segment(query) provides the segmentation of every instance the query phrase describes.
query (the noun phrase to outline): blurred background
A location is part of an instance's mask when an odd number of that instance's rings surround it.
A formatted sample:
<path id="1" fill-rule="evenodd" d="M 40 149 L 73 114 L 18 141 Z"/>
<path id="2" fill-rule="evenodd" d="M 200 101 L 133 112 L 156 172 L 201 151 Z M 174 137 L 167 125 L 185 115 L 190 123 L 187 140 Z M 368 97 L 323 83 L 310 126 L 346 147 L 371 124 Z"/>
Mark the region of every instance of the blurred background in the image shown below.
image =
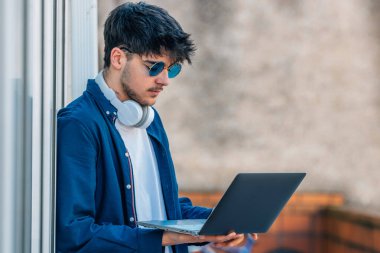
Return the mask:
<path id="1" fill-rule="evenodd" d="M 161 6 L 177 19 L 185 31 L 191 34 L 198 49 L 191 65 L 185 65 L 181 73 L 161 95 L 156 106 L 163 120 L 170 142 L 181 194 L 191 196 L 195 204 L 213 206 L 238 172 L 308 172 L 299 190 L 268 234 L 260 236 L 255 253 L 294 252 L 321 253 L 380 252 L 380 168 L 380 0 L 303 1 L 299 0 L 190 0 L 186 1 L 164 0 L 151 0 L 146 2 Z M 0 0 L 0 248 L 0 252 L 55 252 L 55 112 L 80 95 L 85 88 L 87 79 L 94 77 L 103 65 L 103 26 L 109 11 L 125 1 L 111 0 Z"/>
<path id="2" fill-rule="evenodd" d="M 343 192 L 348 204 L 380 212 L 380 187 L 377 187 L 380 175 L 380 2 L 351 0 L 345 1 L 300 1 L 296 0 L 276 1 L 219 1 L 201 0 L 187 1 L 157 0 L 148 2 L 161 6 L 169 11 L 180 23 L 185 31 L 191 33 L 198 49 L 191 66 L 186 66 L 180 76 L 176 78 L 160 97 L 156 106 L 161 114 L 168 133 L 181 189 L 210 191 L 225 189 L 237 172 L 259 172 L 306 171 L 308 174 L 300 189 L 307 191 Z M 109 11 L 124 1 L 99 1 L 99 65 L 102 65 L 103 49 L 102 27 Z"/>

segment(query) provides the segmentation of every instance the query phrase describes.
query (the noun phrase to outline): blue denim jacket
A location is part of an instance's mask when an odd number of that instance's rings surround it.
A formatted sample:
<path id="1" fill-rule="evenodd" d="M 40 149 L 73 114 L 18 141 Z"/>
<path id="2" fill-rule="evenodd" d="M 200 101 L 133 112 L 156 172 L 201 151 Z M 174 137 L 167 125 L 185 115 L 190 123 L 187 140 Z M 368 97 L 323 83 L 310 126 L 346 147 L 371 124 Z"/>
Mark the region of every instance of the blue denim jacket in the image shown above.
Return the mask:
<path id="1" fill-rule="evenodd" d="M 133 170 L 128 157 L 128 152 L 114 124 L 117 116 L 117 111 L 104 96 L 94 80 L 88 80 L 87 88 L 83 95 L 58 112 L 57 129 L 57 215 L 56 223 L 57 235 L 56 241 L 57 252 L 86 252 L 123 253 L 134 252 L 149 253 L 162 252 L 162 231 L 138 228 L 136 224 L 136 217 L 134 199 Z M 168 219 L 207 218 L 210 213 L 210 209 L 193 206 L 188 198 L 178 198 L 178 188 L 172 159 L 166 134 L 158 113 L 155 110 L 155 118 L 147 131 L 155 152 L 161 181 L 163 195 Z M 188 252 L 185 244 L 173 247 L 174 252 L 179 253 Z"/>

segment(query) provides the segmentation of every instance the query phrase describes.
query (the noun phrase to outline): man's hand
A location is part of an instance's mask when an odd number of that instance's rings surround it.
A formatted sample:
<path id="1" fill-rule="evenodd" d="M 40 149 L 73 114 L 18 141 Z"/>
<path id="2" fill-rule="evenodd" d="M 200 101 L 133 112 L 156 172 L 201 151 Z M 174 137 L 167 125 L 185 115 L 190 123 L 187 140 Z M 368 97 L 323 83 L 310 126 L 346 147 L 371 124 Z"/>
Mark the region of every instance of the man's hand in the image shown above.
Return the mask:
<path id="1" fill-rule="evenodd" d="M 241 243 L 246 240 L 243 234 L 237 234 L 234 232 L 227 234 L 229 235 L 209 236 L 195 236 L 184 234 L 172 232 L 165 231 L 163 234 L 162 241 L 162 245 L 165 246 L 175 245 L 179 244 L 192 243 L 213 242 L 214 243 L 224 245 L 223 243 Z"/>
<path id="2" fill-rule="evenodd" d="M 216 243 L 214 243 L 212 247 L 217 247 L 215 248 L 222 247 L 240 247 L 245 245 L 247 241 L 247 237 L 248 235 L 241 234 L 237 234 L 237 237 L 234 239 L 227 241 Z M 254 233 L 255 234 L 251 234 L 252 238 L 255 240 L 259 239 L 258 238 L 258 235 Z"/>

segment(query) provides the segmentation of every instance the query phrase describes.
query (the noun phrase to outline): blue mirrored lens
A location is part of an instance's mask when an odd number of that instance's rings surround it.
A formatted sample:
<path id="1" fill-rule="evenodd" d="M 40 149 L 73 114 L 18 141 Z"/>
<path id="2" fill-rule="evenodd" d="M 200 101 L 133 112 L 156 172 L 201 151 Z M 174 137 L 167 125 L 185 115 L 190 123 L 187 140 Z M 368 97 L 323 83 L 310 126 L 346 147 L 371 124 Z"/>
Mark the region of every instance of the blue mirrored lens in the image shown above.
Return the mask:
<path id="1" fill-rule="evenodd" d="M 152 76 L 156 76 L 162 72 L 165 67 L 165 66 L 164 62 L 157 62 L 150 67 L 149 71 L 149 75 Z M 174 64 L 168 68 L 168 76 L 169 78 L 173 78 L 177 76 L 180 72 L 182 67 L 182 65 L 178 63 L 176 63 Z"/>
<path id="2" fill-rule="evenodd" d="M 177 76 L 180 72 L 182 67 L 181 64 L 177 63 L 176 63 L 171 66 L 170 67 L 168 70 L 168 76 L 169 78 L 173 78 Z"/>
<path id="3" fill-rule="evenodd" d="M 160 73 L 161 73 L 164 68 L 165 64 L 162 62 L 158 62 L 151 66 L 151 67 L 149 71 L 149 75 L 152 76 L 156 76 Z"/>

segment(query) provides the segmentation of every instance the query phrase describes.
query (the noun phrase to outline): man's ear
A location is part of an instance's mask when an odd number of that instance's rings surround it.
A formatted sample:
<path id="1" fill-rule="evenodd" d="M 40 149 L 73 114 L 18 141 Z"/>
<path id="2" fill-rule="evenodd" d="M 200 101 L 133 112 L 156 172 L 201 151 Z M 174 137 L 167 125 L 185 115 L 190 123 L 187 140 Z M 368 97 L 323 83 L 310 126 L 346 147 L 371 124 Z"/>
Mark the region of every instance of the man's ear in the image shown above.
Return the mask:
<path id="1" fill-rule="evenodd" d="M 121 70 L 124 63 L 127 59 L 125 54 L 120 48 L 116 47 L 112 49 L 110 55 L 110 64 L 113 68 L 117 70 Z"/>

